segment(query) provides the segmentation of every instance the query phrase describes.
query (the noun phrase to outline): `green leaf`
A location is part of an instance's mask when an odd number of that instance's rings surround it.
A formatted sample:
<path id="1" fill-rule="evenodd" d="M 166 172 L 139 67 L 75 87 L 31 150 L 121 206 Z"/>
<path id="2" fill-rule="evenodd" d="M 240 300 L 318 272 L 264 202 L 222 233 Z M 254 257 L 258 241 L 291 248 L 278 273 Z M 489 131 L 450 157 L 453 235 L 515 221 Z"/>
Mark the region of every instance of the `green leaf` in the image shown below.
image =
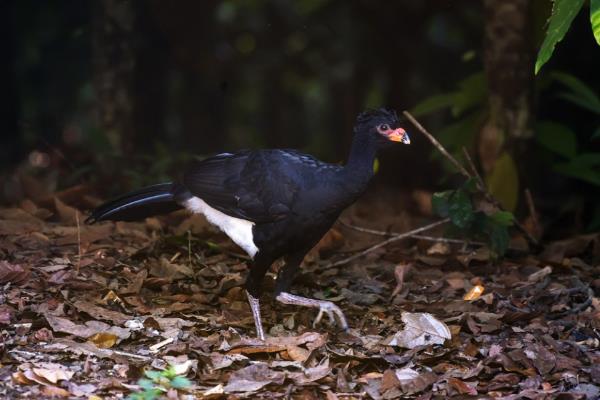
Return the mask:
<path id="1" fill-rule="evenodd" d="M 519 186 L 519 178 L 516 165 L 512 157 L 508 152 L 504 152 L 497 159 L 490 174 L 486 178 L 486 183 L 488 186 L 489 190 L 500 202 L 507 211 L 514 211 L 518 202 Z"/>
<path id="2" fill-rule="evenodd" d="M 568 127 L 564 125 L 550 121 L 540 121 L 536 127 L 537 134 L 536 137 L 538 143 L 549 150 L 567 158 L 572 158 L 576 155 L 577 149 L 577 143 L 576 134 Z"/>
<path id="3" fill-rule="evenodd" d="M 455 96 L 454 102 L 454 106 L 452 109 L 453 116 L 457 117 L 476 106 L 484 104 L 487 99 L 487 81 L 483 71 L 470 75 L 459 83 L 459 89 Z"/>
<path id="4" fill-rule="evenodd" d="M 583 153 L 578 155 L 574 158 L 570 162 L 577 165 L 592 167 L 600 165 L 600 153 Z"/>
<path id="5" fill-rule="evenodd" d="M 514 215 L 511 213 L 507 211 L 497 211 L 497 212 L 489 216 L 494 222 L 502 226 L 512 226 L 514 222 Z"/>
<path id="6" fill-rule="evenodd" d="M 446 191 L 442 192 L 438 192 L 433 194 L 432 199 L 432 208 L 435 213 L 441 217 L 444 218 L 448 217 L 449 213 L 449 199 L 453 191 Z"/>
<path id="7" fill-rule="evenodd" d="M 150 370 L 144 372 L 145 376 L 152 380 L 153 381 L 155 381 L 161 378 L 162 376 L 162 372 L 160 371 L 156 371 Z"/>
<path id="8" fill-rule="evenodd" d="M 561 83 L 568 88 L 571 92 L 562 93 L 558 96 L 581 107 L 589 110 L 597 114 L 600 114 L 600 99 L 596 93 L 586 84 L 576 77 L 570 74 L 562 72 L 554 72 L 550 74 L 551 78 Z"/>
<path id="9" fill-rule="evenodd" d="M 590 0 L 590 16 L 591 26 L 595 37 L 598 44 L 600 45 L 600 0 Z"/>
<path id="10" fill-rule="evenodd" d="M 460 228 L 467 228 L 473 220 L 474 213 L 471 201 L 469 195 L 463 190 L 457 190 L 450 196 L 449 201 L 448 215 L 451 219 L 452 223 Z"/>
<path id="11" fill-rule="evenodd" d="M 561 174 L 569 176 L 592 184 L 600 187 L 600 173 L 596 171 L 588 166 L 579 164 L 572 162 L 567 163 L 563 163 L 555 165 L 553 169 Z"/>
<path id="12" fill-rule="evenodd" d="M 486 227 L 486 230 L 489 237 L 490 241 L 491 250 L 499 256 L 505 255 L 504 254 L 508 248 L 510 240 L 510 236 L 507 227 L 497 223 L 492 219 L 490 218 Z"/>
<path id="13" fill-rule="evenodd" d="M 423 116 L 442 109 L 449 108 L 455 103 L 456 93 L 448 93 L 446 94 L 441 94 L 432 96 L 424 100 L 418 104 L 411 110 L 411 114 L 417 117 Z"/>
<path id="14" fill-rule="evenodd" d="M 600 125 L 594 132 L 591 137 L 591 140 L 594 140 L 600 138 Z"/>
<path id="15" fill-rule="evenodd" d="M 470 178 L 465 181 L 465 182 L 462 187 L 466 192 L 473 194 L 477 193 L 479 191 L 476 178 Z"/>
<path id="16" fill-rule="evenodd" d="M 584 4 L 584 0 L 554 0 L 552 14 L 549 20 L 549 24 L 544 41 L 539 51 L 535 66 L 535 74 L 537 74 L 542 67 L 551 57 L 557 43 L 561 41 L 568 30 L 573 20 Z"/>
<path id="17" fill-rule="evenodd" d="M 170 382 L 171 387 L 176 389 L 180 389 L 192 386 L 190 380 L 183 376 L 175 376 Z"/>

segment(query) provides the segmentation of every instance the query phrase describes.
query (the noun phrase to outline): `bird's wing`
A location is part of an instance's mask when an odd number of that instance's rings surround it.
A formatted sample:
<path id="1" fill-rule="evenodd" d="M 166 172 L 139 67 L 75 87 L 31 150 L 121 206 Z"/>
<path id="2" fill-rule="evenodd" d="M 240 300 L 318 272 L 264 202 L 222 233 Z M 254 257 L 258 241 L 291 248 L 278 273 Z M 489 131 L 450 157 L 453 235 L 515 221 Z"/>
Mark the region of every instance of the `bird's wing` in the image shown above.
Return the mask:
<path id="1" fill-rule="evenodd" d="M 282 165 L 283 158 L 273 150 L 247 151 L 232 154 L 227 152 L 195 163 L 183 177 L 183 184 L 192 195 L 200 198 L 212 207 L 228 215 L 249 220 L 253 222 L 270 222 L 278 220 L 288 215 L 299 187 L 294 178 L 293 170 Z"/>

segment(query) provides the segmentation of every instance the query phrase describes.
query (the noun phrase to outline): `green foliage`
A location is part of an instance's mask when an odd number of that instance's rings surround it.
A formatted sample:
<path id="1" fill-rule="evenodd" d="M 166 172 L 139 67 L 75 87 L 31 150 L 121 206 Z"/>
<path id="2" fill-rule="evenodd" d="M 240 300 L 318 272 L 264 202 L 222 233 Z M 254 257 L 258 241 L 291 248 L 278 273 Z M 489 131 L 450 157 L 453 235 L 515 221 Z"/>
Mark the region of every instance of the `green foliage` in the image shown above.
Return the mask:
<path id="1" fill-rule="evenodd" d="M 545 38 L 539 51 L 535 66 L 536 75 L 542 67 L 551 57 L 558 42 L 562 40 L 566 33 L 569 29 L 573 20 L 584 4 L 584 0 L 554 0 L 553 8 Z"/>
<path id="2" fill-rule="evenodd" d="M 504 151 L 497 159 L 491 171 L 486 178 L 486 183 L 489 191 L 504 207 L 511 212 L 515 210 L 518 202 L 519 178 L 517 167 L 514 159 L 508 152 Z"/>
<path id="3" fill-rule="evenodd" d="M 594 113 L 600 115 L 600 97 L 587 85 L 573 75 L 562 72 L 551 72 L 550 77 L 567 87 L 567 91 L 559 94 L 560 97 Z"/>
<path id="4" fill-rule="evenodd" d="M 570 128 L 562 124 L 550 121 L 540 121 L 537 125 L 537 142 L 544 148 L 557 156 L 552 166 L 553 170 L 562 174 L 600 187 L 600 153 L 589 152 L 585 153 L 579 153 L 576 133 Z M 568 91 L 560 93 L 559 97 L 568 101 L 595 114 L 600 116 L 600 97 L 588 86 L 577 78 L 569 74 L 561 72 L 552 72 L 550 77 L 565 86 Z M 600 136 L 600 126 L 590 134 L 590 141 Z"/>
<path id="5" fill-rule="evenodd" d="M 592 28 L 596 41 L 600 46 L 600 0 L 590 0 L 590 19 Z"/>
<path id="6" fill-rule="evenodd" d="M 498 211 L 488 214 L 475 208 L 473 204 L 472 197 L 477 191 L 475 182 L 471 179 L 458 189 L 435 193 L 432 198 L 432 206 L 435 213 L 442 217 L 449 218 L 454 226 L 469 237 L 480 238 L 488 243 L 491 249 L 496 256 L 502 256 L 507 250 L 510 238 L 508 229 L 513 223 L 514 217 L 512 213 L 505 211 Z"/>
<path id="7" fill-rule="evenodd" d="M 417 117 L 427 115 L 438 111 L 449 110 L 455 119 L 452 123 L 447 124 L 438 132 L 437 137 L 440 142 L 448 151 L 456 156 L 460 154 L 462 147 L 472 147 L 476 137 L 478 127 L 487 114 L 487 84 L 484 73 L 480 71 L 470 75 L 458 83 L 457 89 L 451 92 L 435 95 L 424 100 L 412 109 L 411 113 Z M 439 153 L 434 152 L 433 157 L 440 157 Z M 449 165 L 444 164 L 445 167 L 454 168 Z"/>
<path id="8" fill-rule="evenodd" d="M 539 144 L 552 152 L 567 158 L 571 158 L 574 157 L 577 151 L 577 139 L 575 133 L 568 127 L 560 123 L 544 120 L 546 121 L 540 121 L 537 125 L 537 132 L 536 139 Z"/>
<path id="9" fill-rule="evenodd" d="M 191 386 L 191 382 L 183 376 L 177 374 L 177 373 L 173 367 L 170 367 L 163 371 L 146 371 L 145 374 L 146 378 L 141 379 L 137 382 L 142 391 L 133 393 L 127 398 L 130 400 L 153 400 L 159 398 L 170 389 L 174 389 L 178 390 L 187 388 Z"/>

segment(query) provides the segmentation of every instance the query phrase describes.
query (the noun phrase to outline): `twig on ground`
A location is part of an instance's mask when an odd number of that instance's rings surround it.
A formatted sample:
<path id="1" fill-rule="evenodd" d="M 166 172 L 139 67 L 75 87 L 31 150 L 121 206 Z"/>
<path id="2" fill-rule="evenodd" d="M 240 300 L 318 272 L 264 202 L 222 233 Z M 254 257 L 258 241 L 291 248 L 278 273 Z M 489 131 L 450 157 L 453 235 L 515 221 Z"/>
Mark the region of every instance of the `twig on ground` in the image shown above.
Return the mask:
<path id="1" fill-rule="evenodd" d="M 410 237 L 414 236 L 414 235 L 434 228 L 450 221 L 449 217 L 444 219 L 401 234 L 397 234 L 385 240 L 362 251 L 349 257 L 327 265 L 323 267 L 326 269 L 346 264 L 352 261 L 376 250 L 390 243 L 394 242 Z"/>
<path id="2" fill-rule="evenodd" d="M 477 171 L 471 158 L 465 150 L 467 161 L 471 164 L 471 168 L 474 170 L 473 174 L 469 173 L 462 164 L 461 164 L 430 134 L 408 111 L 404 111 L 403 114 L 422 134 L 426 136 L 435 147 L 458 169 L 458 171 L 468 179 L 472 178 L 476 179 L 478 188 L 488 201 L 492 203 L 496 207 L 501 210 L 506 211 L 506 210 L 492 194 L 487 189 L 481 177 Z M 539 241 L 531 235 L 520 222 L 515 219 L 513 221 L 515 226 L 525 237 L 529 243 L 535 247 L 539 247 Z"/>
<path id="3" fill-rule="evenodd" d="M 416 239 L 428 241 L 445 243 L 462 244 L 478 246 L 483 246 L 487 244 L 481 242 L 465 240 L 448 238 L 431 236 L 414 234 L 410 236 Z M 389 237 L 394 237 L 402 234 L 396 232 L 384 231 L 377 230 L 356 226 L 342 220 L 338 221 L 344 226 L 348 228 L 352 229 L 356 231 L 375 235 Z"/>

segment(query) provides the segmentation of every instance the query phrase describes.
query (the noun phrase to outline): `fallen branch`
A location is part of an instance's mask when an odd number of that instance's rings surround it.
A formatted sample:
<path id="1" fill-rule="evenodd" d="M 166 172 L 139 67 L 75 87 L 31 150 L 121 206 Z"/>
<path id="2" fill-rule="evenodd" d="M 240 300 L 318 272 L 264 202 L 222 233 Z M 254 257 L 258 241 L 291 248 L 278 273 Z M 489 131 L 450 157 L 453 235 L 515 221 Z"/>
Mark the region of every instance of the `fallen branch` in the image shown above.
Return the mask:
<path id="1" fill-rule="evenodd" d="M 447 243 L 467 245 L 482 246 L 486 246 L 486 243 L 481 242 L 457 239 L 441 237 L 422 235 L 414 234 L 409 237 L 416 239 L 434 242 Z M 394 237 L 402 234 L 397 232 L 383 231 L 366 228 L 350 224 L 342 220 L 338 221 L 344 226 L 351 229 L 359 232 L 388 237 Z"/>
<path id="2" fill-rule="evenodd" d="M 465 167 L 461 164 L 443 147 L 440 142 L 420 124 L 408 111 L 404 111 L 403 114 L 424 136 L 428 138 L 431 143 L 458 169 L 458 171 L 468 179 L 475 179 L 478 189 L 485 197 L 485 198 L 497 208 L 505 212 L 506 210 L 494 196 L 488 191 L 471 158 L 464 148 L 465 157 L 470 165 L 474 173 L 469 173 Z M 535 247 L 539 247 L 539 243 L 525 228 L 520 222 L 515 219 L 513 221 L 516 227 L 525 237 L 529 243 Z"/>
<path id="3" fill-rule="evenodd" d="M 414 236 L 414 235 L 434 228 L 450 221 L 449 217 L 444 219 L 404 233 L 399 234 L 395 234 L 394 236 L 387 239 L 360 252 L 351 256 L 333 263 L 329 264 L 324 267 L 326 269 L 335 267 L 346 264 L 352 261 L 376 250 L 390 243 L 394 242 Z"/>

